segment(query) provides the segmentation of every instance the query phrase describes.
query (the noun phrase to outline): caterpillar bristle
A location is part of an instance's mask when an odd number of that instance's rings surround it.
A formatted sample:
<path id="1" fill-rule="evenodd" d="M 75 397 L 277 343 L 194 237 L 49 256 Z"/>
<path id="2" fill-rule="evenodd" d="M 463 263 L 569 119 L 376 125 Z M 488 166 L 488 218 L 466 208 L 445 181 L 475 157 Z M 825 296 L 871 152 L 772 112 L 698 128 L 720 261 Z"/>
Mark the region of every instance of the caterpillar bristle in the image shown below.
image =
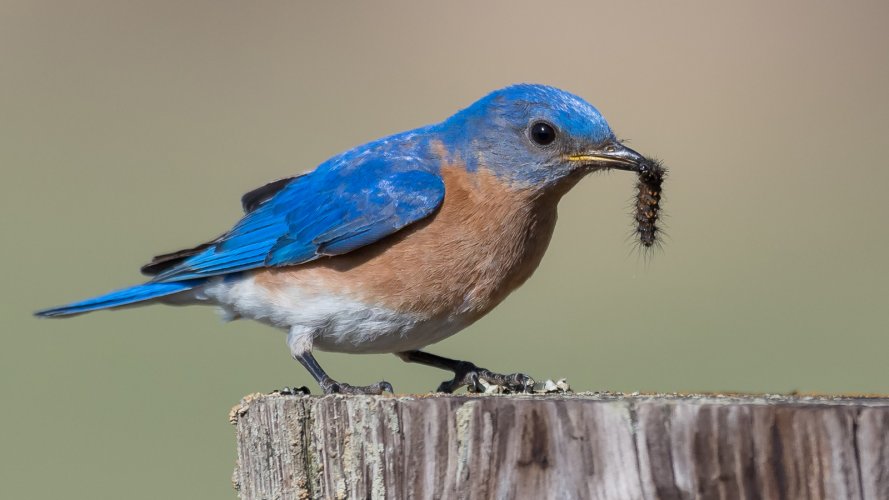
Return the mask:
<path id="1" fill-rule="evenodd" d="M 661 244 L 660 239 L 661 230 L 658 223 L 661 211 L 662 185 L 663 181 L 666 176 L 666 169 L 659 160 L 652 158 L 647 158 L 645 163 L 641 166 L 636 187 L 637 191 L 634 217 L 636 224 L 636 232 L 638 236 L 638 243 L 646 249 L 654 247 L 659 248 Z"/>

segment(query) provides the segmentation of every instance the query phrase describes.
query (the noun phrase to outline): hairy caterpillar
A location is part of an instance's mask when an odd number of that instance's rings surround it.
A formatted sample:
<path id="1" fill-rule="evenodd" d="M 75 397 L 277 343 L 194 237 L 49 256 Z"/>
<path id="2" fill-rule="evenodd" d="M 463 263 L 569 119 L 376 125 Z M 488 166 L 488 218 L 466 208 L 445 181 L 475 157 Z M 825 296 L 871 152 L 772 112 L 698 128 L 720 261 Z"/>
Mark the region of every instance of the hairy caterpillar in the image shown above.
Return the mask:
<path id="1" fill-rule="evenodd" d="M 636 223 L 635 231 L 638 235 L 639 241 L 645 248 L 649 248 L 659 243 L 660 228 L 658 222 L 663 181 L 666 175 L 666 170 L 658 159 L 646 158 L 646 161 L 639 166 L 634 218 Z"/>

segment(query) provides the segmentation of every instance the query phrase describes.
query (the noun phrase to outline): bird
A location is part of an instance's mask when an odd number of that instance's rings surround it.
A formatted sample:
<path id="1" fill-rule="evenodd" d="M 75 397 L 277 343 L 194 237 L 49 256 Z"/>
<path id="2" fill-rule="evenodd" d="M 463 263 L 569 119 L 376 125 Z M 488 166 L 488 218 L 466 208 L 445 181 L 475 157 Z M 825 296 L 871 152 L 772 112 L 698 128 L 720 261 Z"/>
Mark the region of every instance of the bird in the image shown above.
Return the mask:
<path id="1" fill-rule="evenodd" d="M 387 381 L 361 386 L 335 380 L 318 364 L 313 350 L 347 353 L 393 353 L 405 361 L 451 371 L 455 375 L 436 389 L 441 392 L 478 388 L 481 380 L 517 392 L 529 391 L 534 379 L 522 373 L 499 374 L 470 363 L 433 354 L 423 349 L 470 326 L 493 309 L 530 277 L 542 260 L 555 228 L 559 200 L 588 173 L 613 169 L 641 173 L 650 169 L 653 163 L 618 140 L 601 113 L 584 99 L 558 88 L 537 84 L 516 84 L 493 91 L 443 121 L 376 140 L 331 157 L 310 171 L 266 184 L 242 196 L 243 217 L 228 231 L 205 244 L 155 257 L 140 270 L 150 278 L 146 282 L 89 299 L 38 311 L 35 316 L 60 318 L 101 310 L 156 304 L 217 306 L 226 320 L 251 319 L 285 331 L 290 354 L 310 373 L 325 394 L 379 394 L 394 391 Z"/>

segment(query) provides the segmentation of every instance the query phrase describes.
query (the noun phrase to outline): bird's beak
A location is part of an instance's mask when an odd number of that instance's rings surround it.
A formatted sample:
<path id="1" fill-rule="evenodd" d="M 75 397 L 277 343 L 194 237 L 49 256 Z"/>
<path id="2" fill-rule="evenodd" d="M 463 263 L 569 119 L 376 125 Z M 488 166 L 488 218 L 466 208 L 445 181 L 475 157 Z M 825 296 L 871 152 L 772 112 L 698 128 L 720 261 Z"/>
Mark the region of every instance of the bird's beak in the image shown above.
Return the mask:
<path id="1" fill-rule="evenodd" d="M 633 150 L 617 142 L 613 142 L 600 149 L 586 153 L 573 155 L 569 155 L 567 159 L 572 162 L 583 166 L 591 170 L 608 169 L 616 169 L 637 172 L 641 172 L 647 163 L 645 157 Z"/>

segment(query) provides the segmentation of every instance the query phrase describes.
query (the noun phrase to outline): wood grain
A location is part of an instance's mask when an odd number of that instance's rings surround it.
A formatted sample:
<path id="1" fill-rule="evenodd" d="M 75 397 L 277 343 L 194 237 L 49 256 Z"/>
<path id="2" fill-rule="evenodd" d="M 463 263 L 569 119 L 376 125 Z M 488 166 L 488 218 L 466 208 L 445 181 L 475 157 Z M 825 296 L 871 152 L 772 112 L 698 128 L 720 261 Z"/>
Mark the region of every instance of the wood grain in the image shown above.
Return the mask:
<path id="1" fill-rule="evenodd" d="M 232 418 L 237 427 L 238 461 L 233 480 L 242 499 L 337 498 L 443 498 L 740 499 L 889 499 L 889 398 L 659 395 L 575 394 L 547 396 L 250 396 L 233 409 Z"/>

